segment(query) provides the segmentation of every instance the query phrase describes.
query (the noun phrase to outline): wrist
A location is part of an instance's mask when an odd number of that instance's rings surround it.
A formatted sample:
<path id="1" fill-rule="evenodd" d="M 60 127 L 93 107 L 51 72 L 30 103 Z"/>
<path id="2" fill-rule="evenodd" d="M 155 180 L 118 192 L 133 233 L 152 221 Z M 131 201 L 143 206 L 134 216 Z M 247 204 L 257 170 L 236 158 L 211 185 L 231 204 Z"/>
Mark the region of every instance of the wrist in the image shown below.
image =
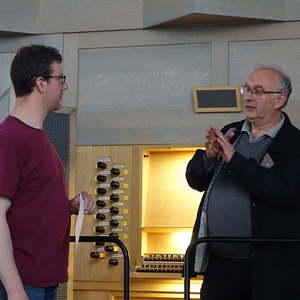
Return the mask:
<path id="1" fill-rule="evenodd" d="M 7 288 L 6 292 L 8 297 L 8 299 L 27 299 L 27 295 L 24 289 L 23 285 L 20 285 L 20 286 L 12 288 Z"/>

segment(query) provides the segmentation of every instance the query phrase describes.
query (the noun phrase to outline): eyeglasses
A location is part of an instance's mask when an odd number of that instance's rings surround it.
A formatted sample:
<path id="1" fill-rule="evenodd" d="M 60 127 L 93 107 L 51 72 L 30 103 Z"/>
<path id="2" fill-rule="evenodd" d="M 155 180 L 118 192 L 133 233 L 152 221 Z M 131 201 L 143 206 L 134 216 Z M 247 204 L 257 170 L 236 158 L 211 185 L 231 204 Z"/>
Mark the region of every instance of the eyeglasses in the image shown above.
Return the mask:
<path id="1" fill-rule="evenodd" d="M 284 92 L 280 91 L 266 91 L 261 87 L 251 88 L 247 86 L 241 86 L 240 89 L 241 94 L 243 95 L 247 95 L 248 93 L 255 94 L 257 96 L 261 96 L 265 94 L 269 94 L 278 93 L 280 94 Z"/>
<path id="2" fill-rule="evenodd" d="M 64 75 L 35 75 L 34 78 L 41 77 L 45 78 L 46 79 L 54 78 L 58 78 L 60 79 L 62 84 L 65 84 L 66 80 L 66 76 Z"/>
<path id="3" fill-rule="evenodd" d="M 42 77 L 50 79 L 48 78 L 57 78 L 61 79 L 61 83 L 64 84 L 65 84 L 66 80 L 66 76 L 64 75 L 51 75 L 47 76 L 42 76 Z"/>

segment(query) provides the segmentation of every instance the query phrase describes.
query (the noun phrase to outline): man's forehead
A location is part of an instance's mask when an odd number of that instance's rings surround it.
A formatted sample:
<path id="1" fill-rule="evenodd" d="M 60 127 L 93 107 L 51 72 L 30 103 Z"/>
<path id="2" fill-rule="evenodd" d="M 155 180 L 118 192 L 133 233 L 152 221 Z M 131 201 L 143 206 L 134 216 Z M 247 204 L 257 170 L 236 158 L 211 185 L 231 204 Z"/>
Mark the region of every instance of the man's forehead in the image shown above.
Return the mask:
<path id="1" fill-rule="evenodd" d="M 275 70 L 271 69 L 258 69 L 251 73 L 246 82 L 247 83 L 252 85 L 261 86 L 277 84 L 281 77 L 279 72 Z"/>
<path id="2" fill-rule="evenodd" d="M 58 72 L 62 73 L 62 68 L 61 63 L 57 62 L 53 62 L 50 66 L 50 70 L 53 72 Z"/>

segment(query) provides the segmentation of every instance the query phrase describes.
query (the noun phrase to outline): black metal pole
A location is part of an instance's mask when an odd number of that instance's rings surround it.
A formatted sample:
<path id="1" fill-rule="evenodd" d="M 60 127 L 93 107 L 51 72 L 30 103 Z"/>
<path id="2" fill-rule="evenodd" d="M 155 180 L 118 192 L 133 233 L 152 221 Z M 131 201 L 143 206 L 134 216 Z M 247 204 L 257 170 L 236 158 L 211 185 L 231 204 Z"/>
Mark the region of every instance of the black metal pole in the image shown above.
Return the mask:
<path id="1" fill-rule="evenodd" d="M 124 286 L 123 290 L 124 300 L 129 300 L 130 286 L 129 275 L 130 271 L 130 266 L 128 250 L 122 241 L 113 237 L 105 236 L 80 236 L 79 241 L 80 242 L 111 242 L 117 244 L 121 249 L 123 253 L 124 259 Z M 70 236 L 70 242 L 75 242 L 75 238 L 74 236 Z"/>
<path id="2" fill-rule="evenodd" d="M 184 300 L 190 300 L 190 280 L 189 273 L 190 275 L 189 264 L 189 259 L 190 254 L 194 247 L 201 243 L 209 242 L 222 243 L 278 243 L 300 243 L 300 238 L 293 238 L 295 239 L 289 238 L 255 238 L 233 237 L 215 237 L 213 238 L 201 238 L 192 242 L 191 243 L 188 247 L 185 254 L 184 263 Z"/>

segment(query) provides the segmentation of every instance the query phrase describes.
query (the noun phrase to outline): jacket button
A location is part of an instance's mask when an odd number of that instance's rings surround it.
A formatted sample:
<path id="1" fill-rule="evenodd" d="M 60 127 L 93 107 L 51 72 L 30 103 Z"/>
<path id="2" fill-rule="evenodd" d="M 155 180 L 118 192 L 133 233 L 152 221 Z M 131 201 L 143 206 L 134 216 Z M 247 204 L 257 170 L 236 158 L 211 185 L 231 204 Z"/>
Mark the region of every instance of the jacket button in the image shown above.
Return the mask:
<path id="1" fill-rule="evenodd" d="M 252 207 L 255 207 L 257 205 L 254 203 L 252 203 Z"/>

